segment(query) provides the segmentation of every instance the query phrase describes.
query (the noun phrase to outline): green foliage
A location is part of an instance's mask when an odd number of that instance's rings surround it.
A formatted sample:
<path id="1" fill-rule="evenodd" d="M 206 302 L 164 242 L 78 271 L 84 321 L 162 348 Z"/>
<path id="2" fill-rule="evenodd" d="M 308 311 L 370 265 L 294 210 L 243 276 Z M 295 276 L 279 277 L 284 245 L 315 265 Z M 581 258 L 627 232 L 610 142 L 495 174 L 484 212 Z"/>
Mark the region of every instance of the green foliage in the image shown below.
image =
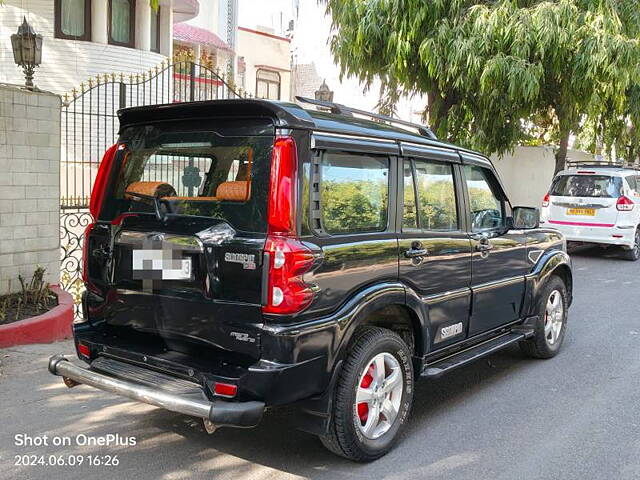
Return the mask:
<path id="1" fill-rule="evenodd" d="M 453 182 L 444 180 L 433 182 L 419 182 L 418 189 L 418 199 L 420 211 L 421 228 L 432 230 L 451 230 L 456 228 L 457 224 L 457 215 Z"/>
<path id="2" fill-rule="evenodd" d="M 640 11 L 635 0 L 559 0 L 554 2 L 534 0 L 432 0 L 324 0 L 335 25 L 330 47 L 344 75 L 354 76 L 369 86 L 376 77 L 381 79 L 384 98 L 381 106 L 388 111 L 402 92 L 421 92 L 428 96 L 428 121 L 440 138 L 490 152 L 506 152 L 520 142 L 536 143 L 545 138 L 557 140 L 561 145 L 557 160 L 564 164 L 568 139 L 588 117 L 607 127 L 616 139 L 622 135 L 625 115 L 640 107 L 630 105 L 630 96 L 640 82 L 640 44 Z"/>
<path id="3" fill-rule="evenodd" d="M 491 191 L 484 188 L 474 187 L 469 186 L 470 210 L 473 212 L 477 212 L 485 210 L 494 210 L 499 209 L 499 205 L 496 202 L 496 200 Z"/>

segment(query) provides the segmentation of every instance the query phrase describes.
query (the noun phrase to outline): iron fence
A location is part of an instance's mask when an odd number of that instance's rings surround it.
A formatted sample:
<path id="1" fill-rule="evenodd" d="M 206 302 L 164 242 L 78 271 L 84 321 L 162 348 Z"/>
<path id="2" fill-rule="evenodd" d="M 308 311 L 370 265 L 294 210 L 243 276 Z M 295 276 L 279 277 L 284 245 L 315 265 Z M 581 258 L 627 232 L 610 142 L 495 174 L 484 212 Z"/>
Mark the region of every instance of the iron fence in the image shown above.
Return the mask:
<path id="1" fill-rule="evenodd" d="M 244 92 L 236 89 L 220 70 L 216 70 L 184 58 L 174 58 L 173 61 L 166 61 L 147 72 L 136 74 L 104 74 L 88 80 L 64 98 L 61 114 L 61 201 L 60 205 L 61 273 L 60 282 L 62 287 L 74 297 L 76 317 L 82 316 L 81 297 L 84 287 L 81 276 L 81 260 L 84 229 L 93 221 L 88 209 L 93 183 L 102 155 L 107 148 L 116 142 L 119 127 L 117 111 L 122 108 L 137 106 L 182 102 L 245 97 Z"/>

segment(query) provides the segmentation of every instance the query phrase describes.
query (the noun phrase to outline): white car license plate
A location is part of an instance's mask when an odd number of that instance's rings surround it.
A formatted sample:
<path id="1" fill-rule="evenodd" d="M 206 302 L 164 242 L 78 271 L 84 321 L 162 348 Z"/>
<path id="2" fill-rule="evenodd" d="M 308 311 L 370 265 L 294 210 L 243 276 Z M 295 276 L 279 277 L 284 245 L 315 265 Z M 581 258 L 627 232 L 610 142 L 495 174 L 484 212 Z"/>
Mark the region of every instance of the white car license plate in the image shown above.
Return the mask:
<path id="1" fill-rule="evenodd" d="M 151 272 L 160 271 L 162 280 L 191 280 L 192 274 L 192 264 L 190 258 L 175 259 L 166 257 L 167 252 L 162 250 L 154 250 L 147 249 L 143 250 L 133 250 L 132 255 L 132 271 L 149 272 L 149 278 L 152 278 Z M 140 275 L 135 276 L 140 278 Z"/>

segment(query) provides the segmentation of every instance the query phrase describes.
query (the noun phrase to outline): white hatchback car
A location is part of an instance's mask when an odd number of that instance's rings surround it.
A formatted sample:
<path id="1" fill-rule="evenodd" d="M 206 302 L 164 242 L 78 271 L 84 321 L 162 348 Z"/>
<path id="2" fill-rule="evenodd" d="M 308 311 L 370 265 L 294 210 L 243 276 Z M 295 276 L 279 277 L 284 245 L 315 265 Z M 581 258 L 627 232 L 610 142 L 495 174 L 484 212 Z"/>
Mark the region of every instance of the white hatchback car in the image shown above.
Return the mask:
<path id="1" fill-rule="evenodd" d="M 555 177 L 548 192 L 543 199 L 540 223 L 558 230 L 563 233 L 568 242 L 579 242 L 622 246 L 624 258 L 635 261 L 640 257 L 640 171 L 619 167 L 586 165 L 561 171 Z"/>

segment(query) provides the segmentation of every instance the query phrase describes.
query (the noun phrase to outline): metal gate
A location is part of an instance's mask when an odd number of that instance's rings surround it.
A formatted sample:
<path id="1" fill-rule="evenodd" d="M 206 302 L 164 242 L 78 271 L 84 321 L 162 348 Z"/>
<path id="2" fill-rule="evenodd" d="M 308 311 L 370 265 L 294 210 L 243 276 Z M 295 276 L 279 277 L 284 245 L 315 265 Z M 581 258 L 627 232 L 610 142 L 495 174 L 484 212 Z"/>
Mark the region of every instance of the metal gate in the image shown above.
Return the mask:
<path id="1" fill-rule="evenodd" d="M 125 107 L 192 101 L 246 97 L 242 91 L 237 91 L 220 70 L 214 70 L 184 57 L 175 57 L 172 62 L 166 61 L 146 73 L 128 75 L 122 74 L 105 74 L 89 80 L 64 98 L 61 114 L 61 199 L 60 210 L 61 272 L 60 283 L 62 288 L 73 295 L 76 319 L 82 316 L 81 297 L 84 287 L 81 276 L 83 235 L 85 229 L 93 220 L 88 209 L 93 182 L 104 151 L 116 142 L 119 125 L 117 115 L 118 110 Z"/>

